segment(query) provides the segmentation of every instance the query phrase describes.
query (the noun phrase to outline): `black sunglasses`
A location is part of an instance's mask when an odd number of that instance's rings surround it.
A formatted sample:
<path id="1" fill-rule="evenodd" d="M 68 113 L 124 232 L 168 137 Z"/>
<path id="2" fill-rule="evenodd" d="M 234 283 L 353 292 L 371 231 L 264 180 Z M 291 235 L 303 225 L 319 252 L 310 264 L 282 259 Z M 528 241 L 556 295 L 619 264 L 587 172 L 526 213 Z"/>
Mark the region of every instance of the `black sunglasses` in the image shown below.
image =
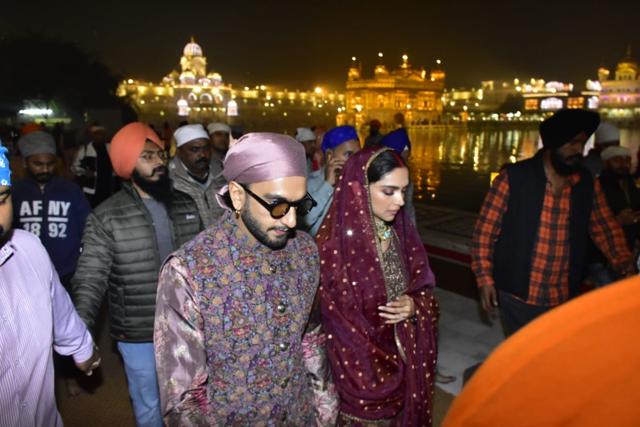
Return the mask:
<path id="1" fill-rule="evenodd" d="M 284 218 L 292 207 L 296 208 L 297 215 L 305 216 L 313 207 L 317 206 L 317 202 L 307 193 L 305 197 L 297 201 L 292 202 L 285 200 L 279 200 L 269 203 L 249 190 L 244 184 L 242 188 L 252 197 L 266 209 L 268 210 L 272 218 L 277 219 Z"/>

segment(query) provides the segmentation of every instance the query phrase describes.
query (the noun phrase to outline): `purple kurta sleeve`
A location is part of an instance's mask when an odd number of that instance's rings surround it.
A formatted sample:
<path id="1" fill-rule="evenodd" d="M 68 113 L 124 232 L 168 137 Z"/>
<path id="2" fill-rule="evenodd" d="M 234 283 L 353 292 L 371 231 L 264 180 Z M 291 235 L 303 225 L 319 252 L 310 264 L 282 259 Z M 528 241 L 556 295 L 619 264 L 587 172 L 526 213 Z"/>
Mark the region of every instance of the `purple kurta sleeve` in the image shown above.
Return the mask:
<path id="1" fill-rule="evenodd" d="M 92 338 L 84 322 L 80 319 L 68 294 L 61 284 L 59 278 L 52 264 L 51 269 L 52 272 L 50 284 L 53 316 L 53 347 L 56 352 L 62 355 L 71 355 L 76 363 L 81 363 L 86 361 L 92 356 L 94 343 Z"/>
<path id="2" fill-rule="evenodd" d="M 161 270 L 158 289 L 154 330 L 154 343 L 162 412 L 164 420 L 167 425 L 191 426 L 208 425 L 207 414 L 206 383 L 208 378 L 204 340 L 203 321 L 198 303 L 195 297 L 195 286 L 186 268 L 178 258 L 170 258 Z"/>

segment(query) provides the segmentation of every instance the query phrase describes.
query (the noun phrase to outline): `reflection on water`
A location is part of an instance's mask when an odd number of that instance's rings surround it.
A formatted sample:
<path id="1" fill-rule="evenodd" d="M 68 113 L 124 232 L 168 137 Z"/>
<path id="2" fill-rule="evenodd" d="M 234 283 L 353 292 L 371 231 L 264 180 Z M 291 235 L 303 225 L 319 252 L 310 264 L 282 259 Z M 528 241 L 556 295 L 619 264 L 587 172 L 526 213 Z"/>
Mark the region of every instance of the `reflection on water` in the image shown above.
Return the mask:
<path id="1" fill-rule="evenodd" d="M 409 132 L 412 143 L 412 153 L 410 161 L 415 189 L 415 203 L 426 203 L 477 212 L 488 189 L 490 173 L 498 171 L 503 164 L 531 157 L 537 150 L 538 131 L 534 128 L 479 130 L 472 131 L 462 128 L 449 128 L 437 130 L 413 130 Z M 621 135 L 622 145 L 629 146 L 635 154 L 640 144 L 640 130 L 622 130 Z"/>

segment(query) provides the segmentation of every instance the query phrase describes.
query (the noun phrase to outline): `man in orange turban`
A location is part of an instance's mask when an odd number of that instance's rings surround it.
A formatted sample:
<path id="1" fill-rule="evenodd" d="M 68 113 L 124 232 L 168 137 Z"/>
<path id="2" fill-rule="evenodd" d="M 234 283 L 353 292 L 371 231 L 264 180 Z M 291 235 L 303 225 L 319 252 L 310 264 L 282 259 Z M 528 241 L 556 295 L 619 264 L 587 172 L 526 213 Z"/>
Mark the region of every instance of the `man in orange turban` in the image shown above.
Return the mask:
<path id="1" fill-rule="evenodd" d="M 42 126 L 34 122 L 30 122 L 26 124 L 20 129 L 21 136 L 25 136 L 33 132 L 40 131 L 42 130 Z"/>
<path id="2" fill-rule="evenodd" d="M 153 344 L 153 331 L 158 273 L 164 259 L 173 251 L 196 235 L 202 228 L 196 204 L 188 195 L 172 189 L 167 170 L 164 143 L 148 125 L 137 122 L 126 125 L 114 136 L 109 153 L 114 170 L 123 180 L 123 188 L 100 204 L 88 218 L 82 240 L 83 248 L 72 284 L 74 298 L 79 315 L 91 329 L 94 325 L 105 293 L 109 294 L 109 307 L 111 323 L 111 333 L 123 358 L 136 421 L 139 426 L 162 426 Z"/>

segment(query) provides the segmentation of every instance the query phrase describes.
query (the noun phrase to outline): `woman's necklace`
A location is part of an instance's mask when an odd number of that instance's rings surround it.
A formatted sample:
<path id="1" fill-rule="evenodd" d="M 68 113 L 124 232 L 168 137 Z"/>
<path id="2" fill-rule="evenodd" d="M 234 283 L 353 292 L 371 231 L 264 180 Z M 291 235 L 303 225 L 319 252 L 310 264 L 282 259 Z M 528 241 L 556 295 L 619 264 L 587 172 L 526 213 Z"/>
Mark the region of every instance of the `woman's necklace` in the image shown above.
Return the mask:
<path id="1" fill-rule="evenodd" d="M 377 218 L 374 219 L 375 224 L 376 234 L 380 242 L 388 241 L 392 236 L 392 231 L 390 226 L 385 222 Z"/>

